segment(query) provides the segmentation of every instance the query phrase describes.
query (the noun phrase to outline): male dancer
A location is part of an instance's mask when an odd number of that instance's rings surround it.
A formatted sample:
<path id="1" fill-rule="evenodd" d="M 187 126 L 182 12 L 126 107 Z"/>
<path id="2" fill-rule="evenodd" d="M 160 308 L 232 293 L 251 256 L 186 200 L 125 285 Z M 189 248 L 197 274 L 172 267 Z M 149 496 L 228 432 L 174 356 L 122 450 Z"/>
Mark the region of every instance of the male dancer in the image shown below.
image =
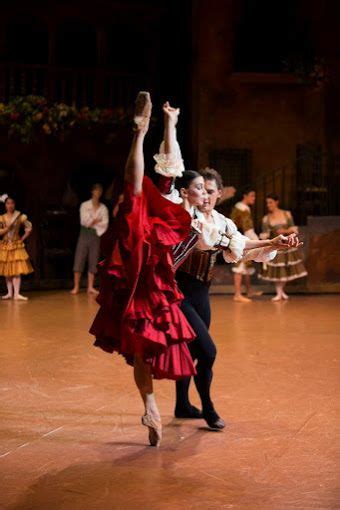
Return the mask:
<path id="1" fill-rule="evenodd" d="M 217 173 L 212 178 L 206 179 L 210 184 L 205 205 L 200 209 L 191 210 L 192 215 L 199 224 L 203 233 L 191 252 L 182 258 L 176 278 L 180 288 L 185 298 L 182 304 L 182 310 L 197 335 L 196 339 L 190 343 L 189 348 L 193 359 L 197 360 L 195 382 L 202 404 L 202 412 L 190 404 L 188 396 L 190 377 L 176 384 L 177 393 L 175 415 L 181 418 L 204 418 L 211 429 L 221 429 L 226 426 L 215 410 L 210 394 L 210 390 L 213 374 L 212 369 L 216 355 L 216 347 L 208 331 L 210 320 L 209 287 L 212 275 L 212 270 L 218 250 L 222 248 L 226 262 L 235 262 L 242 257 L 259 261 L 268 261 L 276 256 L 275 247 L 287 246 L 290 241 L 282 236 L 275 239 L 270 243 L 261 241 L 250 241 L 238 232 L 233 222 L 216 212 L 214 208 L 217 200 L 222 193 L 222 186 L 217 185 Z M 173 178 L 182 176 L 184 170 L 179 147 L 176 140 L 175 126 L 177 122 L 177 118 L 172 124 L 171 134 L 167 128 L 164 135 L 165 142 L 161 147 L 160 154 L 155 156 L 157 163 L 155 168 L 156 172 L 162 175 L 161 186 L 163 193 L 178 201 L 181 197 L 173 191 L 172 184 Z M 182 198 L 186 199 L 187 189 L 181 189 Z M 220 242 L 223 236 L 228 239 L 226 243 Z M 244 255 L 244 249 L 250 250 Z"/>

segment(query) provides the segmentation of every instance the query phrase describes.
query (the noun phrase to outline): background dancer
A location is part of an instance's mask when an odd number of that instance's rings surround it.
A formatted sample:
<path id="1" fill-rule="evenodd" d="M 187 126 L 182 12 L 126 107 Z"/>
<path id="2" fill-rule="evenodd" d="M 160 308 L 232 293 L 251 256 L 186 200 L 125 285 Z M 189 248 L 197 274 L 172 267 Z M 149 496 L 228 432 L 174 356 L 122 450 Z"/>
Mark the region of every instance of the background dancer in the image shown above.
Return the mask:
<path id="1" fill-rule="evenodd" d="M 250 206 L 254 205 L 256 198 L 256 193 L 252 187 L 247 187 L 242 192 L 242 199 L 236 203 L 232 210 L 231 217 L 232 221 L 236 224 L 237 228 L 248 238 L 252 240 L 257 240 L 259 239 L 255 231 Z M 247 261 L 241 261 L 233 266 L 232 270 L 234 274 L 234 301 L 241 302 L 250 302 L 253 296 L 257 296 L 262 294 L 262 292 L 253 291 L 251 287 L 251 277 L 255 272 L 254 264 L 249 260 Z M 242 284 L 243 276 L 245 279 L 247 297 L 242 295 Z"/>
<path id="2" fill-rule="evenodd" d="M 0 216 L 0 235 L 2 239 L 0 242 L 0 275 L 5 277 L 7 288 L 7 294 L 2 297 L 3 300 L 8 300 L 13 298 L 16 300 L 26 301 L 28 298 L 20 294 L 21 282 L 21 275 L 29 274 L 33 272 L 33 268 L 30 261 L 29 256 L 25 248 L 24 241 L 28 238 L 32 231 L 32 224 L 28 220 L 27 216 L 16 210 L 16 204 L 14 199 L 10 196 L 4 195 L 4 199 L 6 213 Z M 23 228 L 24 234 L 20 235 Z"/>
<path id="3" fill-rule="evenodd" d="M 272 301 L 288 300 L 288 296 L 285 292 L 285 286 L 287 282 L 307 276 L 307 272 L 303 264 L 301 252 L 298 248 L 293 247 L 283 252 L 279 252 L 274 260 L 264 263 L 263 268 L 259 276 L 263 280 L 275 283 L 276 294 L 272 299 Z M 290 211 L 284 210 L 279 207 L 279 197 L 275 194 L 269 194 L 266 199 L 268 214 L 263 217 L 262 224 L 262 233 L 260 237 L 264 239 L 271 239 L 279 234 L 288 235 L 292 233 L 298 233 L 298 228 L 295 224 L 292 215 Z"/>
<path id="4" fill-rule="evenodd" d="M 103 188 L 101 184 L 97 183 L 92 186 L 91 191 L 92 198 L 82 203 L 80 207 L 80 232 L 76 249 L 73 269 L 74 273 L 74 286 L 70 293 L 77 294 L 79 290 L 81 276 L 85 268 L 86 262 L 88 273 L 87 292 L 98 295 L 98 291 L 94 287 L 94 281 L 100 253 L 100 237 L 106 232 L 109 222 L 108 209 L 100 200 L 103 192 Z"/>

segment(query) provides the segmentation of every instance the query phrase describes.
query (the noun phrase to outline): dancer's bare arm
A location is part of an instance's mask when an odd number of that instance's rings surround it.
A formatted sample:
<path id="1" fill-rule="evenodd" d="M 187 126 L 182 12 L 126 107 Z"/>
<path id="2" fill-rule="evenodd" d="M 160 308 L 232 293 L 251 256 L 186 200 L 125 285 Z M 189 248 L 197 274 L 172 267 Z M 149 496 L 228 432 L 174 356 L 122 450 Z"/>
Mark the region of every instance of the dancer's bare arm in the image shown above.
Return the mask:
<path id="1" fill-rule="evenodd" d="M 176 126 L 178 121 L 178 117 L 180 112 L 179 108 L 175 108 L 170 106 L 169 102 L 167 102 L 163 105 L 164 121 L 164 150 L 165 154 L 170 154 L 174 155 L 176 151 L 176 141 L 177 143 Z"/>
<path id="2" fill-rule="evenodd" d="M 274 249 L 296 248 L 302 246 L 303 243 L 298 238 L 297 234 L 293 233 L 287 236 L 279 235 L 274 238 L 270 240 L 246 240 L 245 250 L 257 248 L 271 247 Z"/>

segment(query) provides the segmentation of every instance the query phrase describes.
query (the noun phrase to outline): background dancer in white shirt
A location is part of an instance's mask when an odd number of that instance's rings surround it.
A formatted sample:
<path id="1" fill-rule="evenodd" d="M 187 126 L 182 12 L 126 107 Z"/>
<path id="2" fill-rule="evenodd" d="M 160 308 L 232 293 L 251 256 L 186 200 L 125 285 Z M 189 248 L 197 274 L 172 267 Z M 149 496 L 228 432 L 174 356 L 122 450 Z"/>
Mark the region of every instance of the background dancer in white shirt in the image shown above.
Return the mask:
<path id="1" fill-rule="evenodd" d="M 88 277 L 87 292 L 93 294 L 98 294 L 98 292 L 94 287 L 94 280 L 97 269 L 97 265 L 100 253 L 100 238 L 107 230 L 109 221 L 108 210 L 106 206 L 100 202 L 103 191 L 102 184 L 96 183 L 91 187 L 92 198 L 82 203 L 80 207 L 80 221 L 81 227 L 76 249 L 73 271 L 74 271 L 74 286 L 70 293 L 77 294 L 79 290 L 81 276 L 85 268 L 86 262 L 88 267 Z"/>

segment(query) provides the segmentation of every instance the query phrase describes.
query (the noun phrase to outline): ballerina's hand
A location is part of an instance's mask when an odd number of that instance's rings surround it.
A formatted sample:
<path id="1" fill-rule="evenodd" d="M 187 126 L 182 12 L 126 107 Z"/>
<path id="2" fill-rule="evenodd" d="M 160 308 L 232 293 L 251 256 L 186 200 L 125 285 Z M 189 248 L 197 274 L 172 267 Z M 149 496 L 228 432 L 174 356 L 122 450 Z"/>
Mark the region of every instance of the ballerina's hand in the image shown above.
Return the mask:
<path id="1" fill-rule="evenodd" d="M 169 102 L 165 102 L 163 106 L 163 110 L 165 118 L 166 119 L 171 121 L 174 123 L 175 127 L 178 121 L 178 117 L 180 113 L 180 109 L 171 107 Z"/>

